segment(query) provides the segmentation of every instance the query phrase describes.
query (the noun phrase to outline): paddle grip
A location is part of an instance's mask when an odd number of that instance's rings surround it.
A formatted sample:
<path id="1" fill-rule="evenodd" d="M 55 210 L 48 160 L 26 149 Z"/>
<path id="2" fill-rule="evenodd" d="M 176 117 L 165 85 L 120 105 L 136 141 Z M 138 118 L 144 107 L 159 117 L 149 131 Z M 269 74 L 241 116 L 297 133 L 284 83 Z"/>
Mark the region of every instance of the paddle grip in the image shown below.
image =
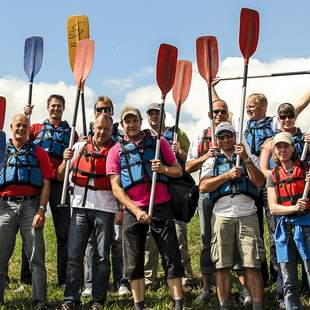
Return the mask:
<path id="1" fill-rule="evenodd" d="M 241 106 L 240 119 L 239 126 L 238 139 L 237 143 L 242 143 L 243 128 L 244 116 L 246 99 L 246 95 L 247 79 L 248 69 L 248 65 L 246 62 L 244 65 L 244 74 L 242 90 L 242 99 Z M 241 156 L 237 155 L 236 162 L 236 167 L 240 167 L 240 157 Z"/>
<path id="2" fill-rule="evenodd" d="M 76 122 L 78 110 L 80 94 L 80 89 L 77 90 L 75 105 L 71 130 L 69 145 L 69 148 L 72 148 L 74 143 L 75 132 Z M 60 206 L 65 206 L 66 201 L 66 197 L 68 188 L 69 176 L 71 161 L 71 159 L 68 159 L 66 163 L 65 174 L 63 183 L 63 187 Z"/>
<path id="3" fill-rule="evenodd" d="M 81 100 L 82 114 L 83 130 L 83 136 L 87 136 L 86 118 L 85 103 L 84 92 L 85 91 L 81 90 Z"/>

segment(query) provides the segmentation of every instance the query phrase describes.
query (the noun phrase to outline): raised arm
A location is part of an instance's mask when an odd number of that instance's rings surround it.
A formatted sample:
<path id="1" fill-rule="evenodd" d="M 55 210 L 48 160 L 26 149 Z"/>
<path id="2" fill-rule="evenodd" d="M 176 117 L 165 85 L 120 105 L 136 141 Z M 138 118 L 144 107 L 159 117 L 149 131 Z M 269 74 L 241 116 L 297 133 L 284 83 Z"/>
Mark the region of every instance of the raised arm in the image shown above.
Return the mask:
<path id="1" fill-rule="evenodd" d="M 304 96 L 300 97 L 298 101 L 294 104 L 296 113 L 296 117 L 307 107 L 310 101 L 310 89 L 309 89 L 302 95 Z"/>

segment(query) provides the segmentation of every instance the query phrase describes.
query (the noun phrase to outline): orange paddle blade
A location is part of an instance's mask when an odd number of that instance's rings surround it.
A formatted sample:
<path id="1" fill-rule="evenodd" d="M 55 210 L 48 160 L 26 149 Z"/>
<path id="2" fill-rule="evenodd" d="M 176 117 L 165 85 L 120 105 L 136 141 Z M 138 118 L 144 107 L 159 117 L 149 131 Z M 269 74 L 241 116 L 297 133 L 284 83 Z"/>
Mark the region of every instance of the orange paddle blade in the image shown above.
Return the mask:
<path id="1" fill-rule="evenodd" d="M 239 39 L 239 43 L 240 49 L 246 63 L 248 63 L 249 58 L 253 55 L 257 47 L 259 35 L 259 13 L 254 10 L 246 8 L 242 8 L 240 16 L 240 24 Z"/>
<path id="2" fill-rule="evenodd" d="M 191 83 L 192 75 L 192 64 L 190 61 L 182 60 L 178 60 L 177 65 L 175 78 L 173 86 L 173 97 L 175 102 L 177 106 L 180 106 L 186 99 L 189 93 Z"/>
<path id="3" fill-rule="evenodd" d="M 88 17 L 85 15 L 74 15 L 76 16 L 72 16 L 68 17 L 67 22 L 67 30 L 68 48 L 70 65 L 73 72 L 76 52 L 76 48 L 79 41 L 85 39 L 89 39 L 89 26 Z"/>
<path id="4" fill-rule="evenodd" d="M 77 84 L 79 89 L 81 89 L 82 85 L 86 79 L 90 72 L 92 68 L 94 56 L 94 44 L 95 44 L 94 40 L 89 39 L 85 39 L 78 42 L 75 59 L 73 74 L 74 74 L 74 78 Z"/>
<path id="5" fill-rule="evenodd" d="M 0 96 L 0 131 L 2 131 L 4 124 L 6 108 L 6 101 L 5 97 Z"/>
<path id="6" fill-rule="evenodd" d="M 217 41 L 216 37 L 212 36 L 205 36 L 199 37 L 196 41 L 196 53 L 198 69 L 200 74 L 207 82 L 209 87 L 210 86 L 218 71 L 219 65 L 218 48 Z"/>
<path id="7" fill-rule="evenodd" d="M 161 44 L 158 53 L 156 72 L 157 83 L 162 93 L 162 99 L 165 99 L 166 95 L 171 89 L 173 85 L 175 77 L 176 68 L 178 51 L 176 47 L 166 44 Z"/>

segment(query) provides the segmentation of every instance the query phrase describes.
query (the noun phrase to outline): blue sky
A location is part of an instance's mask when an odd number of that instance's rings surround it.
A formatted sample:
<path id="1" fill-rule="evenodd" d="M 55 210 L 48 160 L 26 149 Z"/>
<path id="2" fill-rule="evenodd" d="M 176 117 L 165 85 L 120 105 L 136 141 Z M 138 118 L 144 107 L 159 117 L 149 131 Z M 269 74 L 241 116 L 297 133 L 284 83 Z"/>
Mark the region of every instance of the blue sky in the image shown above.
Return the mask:
<path id="1" fill-rule="evenodd" d="M 277 0 L 241 1 L 228 0 L 224 1 L 197 0 L 191 1 L 160 0 L 154 1 L 138 0 L 126 1 L 80 0 L 28 1 L 6 0 L 1 2 L 1 15 L 0 24 L 2 31 L 0 77 L 10 77 L 27 81 L 23 68 L 23 59 L 24 39 L 30 36 L 38 35 L 44 37 L 44 52 L 42 69 L 36 77 L 34 82 L 52 84 L 62 81 L 67 85 L 73 85 L 74 83 L 68 60 L 66 29 L 66 20 L 68 16 L 78 14 L 88 15 L 90 23 L 90 36 L 96 41 L 94 66 L 91 74 L 86 83 L 91 88 L 93 97 L 102 94 L 109 95 L 120 105 L 128 101 L 128 93 L 137 89 L 154 85 L 157 50 L 160 44 L 164 42 L 177 46 L 179 50 L 179 58 L 196 61 L 195 39 L 202 35 L 215 35 L 218 39 L 220 59 L 224 61 L 228 57 L 241 57 L 238 41 L 240 11 L 243 6 L 259 10 L 261 20 L 260 39 L 254 58 L 264 63 L 271 63 L 279 59 L 305 57 L 310 56 L 310 42 L 308 33 L 310 1 L 281 1 Z M 92 106 L 93 102 L 88 102 L 88 107 Z"/>

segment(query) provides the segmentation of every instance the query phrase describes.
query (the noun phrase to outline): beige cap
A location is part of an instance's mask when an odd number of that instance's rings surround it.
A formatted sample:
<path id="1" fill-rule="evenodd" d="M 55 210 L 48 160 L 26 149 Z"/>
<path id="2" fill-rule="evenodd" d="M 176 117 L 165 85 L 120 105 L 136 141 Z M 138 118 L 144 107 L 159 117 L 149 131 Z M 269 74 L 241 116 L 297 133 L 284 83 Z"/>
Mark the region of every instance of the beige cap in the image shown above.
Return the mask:
<path id="1" fill-rule="evenodd" d="M 276 134 L 274 138 L 273 137 L 272 146 L 273 148 L 277 143 L 281 143 L 281 142 L 289 144 L 293 144 L 293 138 L 291 134 L 287 132 L 281 132 L 277 134 Z"/>
<path id="2" fill-rule="evenodd" d="M 126 116 L 131 115 L 133 115 L 142 120 L 141 114 L 139 110 L 135 108 L 127 106 L 127 107 L 124 108 L 121 113 L 121 117 L 120 118 L 122 122 L 124 120 Z"/>

